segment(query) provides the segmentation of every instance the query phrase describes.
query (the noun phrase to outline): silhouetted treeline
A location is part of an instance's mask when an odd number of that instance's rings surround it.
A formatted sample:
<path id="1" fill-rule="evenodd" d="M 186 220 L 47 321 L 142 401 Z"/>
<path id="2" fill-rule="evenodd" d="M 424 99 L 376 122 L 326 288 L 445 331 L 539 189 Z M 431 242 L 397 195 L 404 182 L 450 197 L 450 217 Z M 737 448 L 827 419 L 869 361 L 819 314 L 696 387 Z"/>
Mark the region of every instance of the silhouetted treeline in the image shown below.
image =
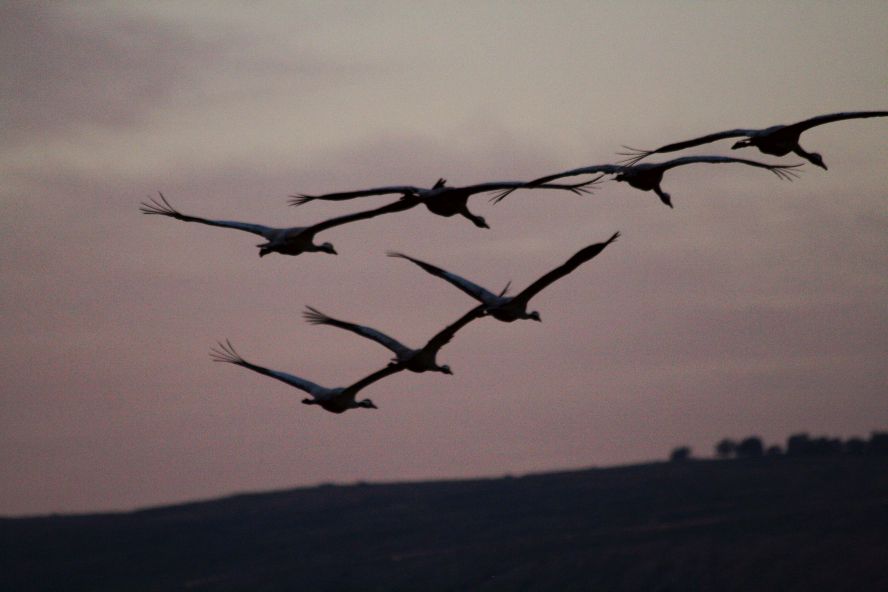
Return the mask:
<path id="1" fill-rule="evenodd" d="M 843 441 L 839 438 L 826 436 L 812 437 L 806 433 L 800 433 L 789 436 L 783 449 L 777 444 L 766 447 L 758 436 L 750 436 L 738 442 L 728 438 L 719 441 L 715 446 L 715 455 L 720 458 L 748 458 L 783 455 L 796 457 L 852 455 L 856 456 L 871 455 L 888 455 L 888 432 L 872 432 L 868 440 L 855 436 Z"/>
<path id="2" fill-rule="evenodd" d="M 888 432 L 873 431 L 868 440 L 855 436 L 845 440 L 823 436 L 813 438 L 807 433 L 792 434 L 788 439 L 784 448 L 777 444 L 766 446 L 759 436 L 750 436 L 738 441 L 728 438 L 723 439 L 714 445 L 716 458 L 728 459 L 733 458 L 755 458 L 765 456 L 781 456 L 804 457 L 848 455 L 853 456 L 881 456 L 888 455 Z M 683 445 L 673 449 L 669 456 L 672 462 L 686 461 L 692 458 L 692 451 L 689 446 Z"/>

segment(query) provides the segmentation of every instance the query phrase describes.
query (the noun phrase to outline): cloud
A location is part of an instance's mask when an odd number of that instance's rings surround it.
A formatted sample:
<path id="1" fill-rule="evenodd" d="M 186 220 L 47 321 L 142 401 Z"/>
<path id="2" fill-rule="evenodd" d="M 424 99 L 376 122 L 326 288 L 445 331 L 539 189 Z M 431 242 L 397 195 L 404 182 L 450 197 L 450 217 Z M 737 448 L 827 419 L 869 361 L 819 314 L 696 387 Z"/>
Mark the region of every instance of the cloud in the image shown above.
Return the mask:
<path id="1" fill-rule="evenodd" d="M 57 133 L 85 123 L 111 127 L 131 125 L 168 96 L 184 77 L 193 75 L 196 60 L 181 59 L 182 56 L 210 56 L 217 47 L 210 43 L 199 42 L 176 28 L 120 15 L 99 20 L 84 14 L 76 14 L 63 4 L 9 3 L 0 8 L 0 52 L 4 57 L 0 63 L 2 92 L 9 121 L 6 141 Z"/>
<path id="2" fill-rule="evenodd" d="M 187 103 L 204 107 L 213 102 L 238 101 L 278 93 L 298 94 L 312 92 L 317 86 L 373 72 L 367 64 L 349 64 L 315 56 L 308 50 L 272 54 L 273 48 L 264 47 L 261 36 L 224 28 L 207 32 L 167 19 L 136 13 L 82 10 L 65 4 L 10 3 L 0 6 L 0 95 L 5 116 L 4 134 L 7 144 L 48 139 L 89 125 L 114 130 L 138 125 L 179 96 Z"/>

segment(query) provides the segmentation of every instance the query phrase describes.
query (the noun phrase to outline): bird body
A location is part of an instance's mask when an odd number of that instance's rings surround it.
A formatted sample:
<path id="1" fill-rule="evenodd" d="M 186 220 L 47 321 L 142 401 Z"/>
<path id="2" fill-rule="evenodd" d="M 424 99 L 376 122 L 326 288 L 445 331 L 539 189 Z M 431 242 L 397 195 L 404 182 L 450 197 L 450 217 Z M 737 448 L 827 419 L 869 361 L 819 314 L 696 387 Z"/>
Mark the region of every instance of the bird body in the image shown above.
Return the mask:
<path id="1" fill-rule="evenodd" d="M 210 354 L 214 361 L 238 365 L 286 383 L 309 394 L 311 398 L 302 399 L 302 403 L 308 405 L 318 405 L 325 410 L 334 413 L 342 413 L 350 409 L 363 408 L 378 409 L 371 399 L 356 400 L 356 394 L 363 388 L 384 377 L 399 371 L 398 367 L 388 366 L 369 375 L 347 387 L 327 388 L 291 374 L 273 370 L 248 362 L 239 355 L 227 339 L 225 343 L 219 342 L 218 346 L 211 349 Z"/>
<path id="2" fill-rule="evenodd" d="M 389 252 L 389 256 L 407 259 L 431 274 L 444 279 L 470 296 L 481 302 L 483 306 L 483 313 L 503 322 L 511 322 L 521 319 L 542 320 L 538 311 L 526 311 L 529 300 L 547 286 L 572 272 L 584 263 L 595 257 L 620 236 L 618 231 L 605 242 L 590 245 L 580 250 L 560 266 L 545 274 L 515 296 L 506 296 L 509 285 L 498 295 L 462 277 L 430 264 L 401 253 Z"/>
<path id="3" fill-rule="evenodd" d="M 457 215 L 461 215 L 469 220 L 476 226 L 480 228 L 490 228 L 484 218 L 473 213 L 468 208 L 468 200 L 473 194 L 483 192 L 485 190 L 475 190 L 471 187 L 445 187 L 445 179 L 440 179 L 431 190 L 419 194 L 422 202 L 430 212 L 443 217 L 451 217 Z"/>
<path id="4" fill-rule="evenodd" d="M 628 157 L 622 163 L 628 165 L 633 165 L 651 154 L 677 151 L 687 148 L 734 137 L 746 137 L 733 145 L 732 150 L 752 146 L 758 148 L 762 153 L 781 157 L 793 153 L 826 170 L 827 168 L 820 154 L 808 152 L 800 145 L 800 134 L 813 127 L 841 120 L 888 116 L 888 111 L 858 111 L 856 112 L 841 112 L 817 116 L 793 124 L 777 125 L 761 129 L 734 129 L 710 134 L 689 140 L 665 145 L 653 150 L 640 150 L 626 147 L 629 152 L 619 153 Z"/>
<path id="5" fill-rule="evenodd" d="M 372 328 L 332 318 L 309 306 L 303 315 L 306 320 L 313 324 L 325 324 L 348 330 L 379 343 L 392 351 L 395 355 L 391 363 L 417 373 L 428 371 L 436 371 L 448 374 L 453 374 L 448 365 L 439 365 L 436 360 L 437 352 L 452 339 L 455 333 L 471 321 L 480 316 L 483 311 L 483 306 L 478 306 L 471 310 L 431 338 L 426 345 L 418 349 L 412 349 L 383 333 Z"/>
<path id="6" fill-rule="evenodd" d="M 313 241 L 317 233 L 333 227 L 351 222 L 370 218 L 383 214 L 406 209 L 404 205 L 397 202 L 372 210 L 355 213 L 326 220 L 310 226 L 282 228 L 242 222 L 221 220 L 213 220 L 183 214 L 171 206 L 161 192 L 158 200 L 153 198 L 148 202 L 143 202 L 140 209 L 143 213 L 151 215 L 161 215 L 188 222 L 195 222 L 207 225 L 241 230 L 262 236 L 267 242 L 256 245 L 259 249 L 259 256 L 262 257 L 270 253 L 276 253 L 295 256 L 307 252 L 322 252 L 332 254 L 337 254 L 332 244 L 328 242 L 318 244 Z"/>
<path id="7" fill-rule="evenodd" d="M 660 186 L 664 174 L 667 170 L 682 165 L 698 163 L 712 163 L 716 164 L 733 163 L 744 164 L 769 170 L 782 179 L 790 180 L 799 173 L 792 169 L 803 165 L 773 165 L 745 159 L 719 156 L 687 156 L 659 163 L 643 163 L 623 168 L 613 178 L 619 182 L 625 182 L 637 189 L 644 191 L 654 191 L 665 205 L 672 207 L 671 196 L 662 190 Z"/>
<path id="8" fill-rule="evenodd" d="M 662 190 L 660 186 L 664 174 L 667 170 L 679 166 L 698 163 L 713 163 L 717 164 L 732 163 L 738 163 L 766 169 L 783 179 L 790 180 L 799 174 L 793 169 L 803 165 L 799 164 L 789 165 L 778 165 L 763 163 L 757 161 L 723 156 L 688 156 L 657 163 L 643 163 L 632 165 L 606 164 L 582 167 L 542 177 L 530 182 L 531 185 L 546 183 L 559 178 L 588 174 L 600 173 L 614 176 L 614 180 L 627 183 L 634 188 L 644 191 L 654 191 L 665 205 L 672 207 L 671 196 Z M 495 202 L 501 200 L 509 193 L 506 192 L 494 198 Z"/>
<path id="9" fill-rule="evenodd" d="M 446 179 L 439 179 L 430 189 L 413 186 L 389 186 L 370 189 L 313 196 L 309 195 L 293 195 L 289 204 L 296 206 L 315 200 L 325 200 L 338 201 L 371 196 L 400 193 L 402 202 L 411 207 L 423 203 L 430 212 L 443 217 L 463 216 L 479 228 L 490 228 L 484 218 L 473 213 L 468 208 L 468 199 L 475 194 L 493 191 L 513 190 L 526 187 L 528 183 L 519 181 L 492 182 L 460 187 L 446 186 Z M 577 194 L 587 193 L 596 180 L 572 185 L 543 184 L 537 188 L 567 190 Z"/>

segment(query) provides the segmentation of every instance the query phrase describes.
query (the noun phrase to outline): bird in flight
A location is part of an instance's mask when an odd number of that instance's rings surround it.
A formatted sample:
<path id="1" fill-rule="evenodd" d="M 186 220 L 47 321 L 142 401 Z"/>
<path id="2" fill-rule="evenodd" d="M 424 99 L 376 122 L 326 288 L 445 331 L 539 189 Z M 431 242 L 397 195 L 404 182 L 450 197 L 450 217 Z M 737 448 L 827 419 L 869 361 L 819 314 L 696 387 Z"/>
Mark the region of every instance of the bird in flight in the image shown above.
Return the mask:
<path id="1" fill-rule="evenodd" d="M 182 214 L 170 205 L 161 192 L 158 199 L 151 198 L 149 202 L 142 202 L 140 209 L 142 213 L 152 215 L 161 215 L 188 222 L 196 222 L 208 225 L 241 230 L 262 236 L 267 242 L 256 245 L 259 249 L 259 256 L 262 257 L 270 253 L 277 253 L 294 256 L 306 252 L 322 252 L 332 254 L 337 254 L 332 244 L 327 242 L 317 245 L 314 241 L 315 235 L 320 232 L 339 225 L 370 218 L 383 214 L 408 209 L 405 204 L 397 202 L 375 209 L 333 218 L 310 226 L 300 227 L 277 228 L 254 224 L 234 221 L 212 220 Z"/>
<path id="2" fill-rule="evenodd" d="M 239 355 L 227 339 L 225 343 L 219 342 L 218 346 L 211 348 L 210 355 L 213 361 L 238 365 L 284 382 L 311 395 L 311 398 L 302 399 L 302 403 L 308 405 L 318 405 L 327 411 L 334 413 L 342 413 L 350 409 L 362 408 L 373 409 L 378 409 L 371 399 L 356 400 L 356 394 L 362 389 L 384 377 L 400 371 L 400 367 L 391 365 L 375 372 L 347 387 L 327 388 L 291 374 L 270 369 L 250 363 Z"/>
<path id="3" fill-rule="evenodd" d="M 419 349 L 412 349 L 383 333 L 372 328 L 332 318 L 309 306 L 302 316 L 311 324 L 325 324 L 345 329 L 372 340 L 391 350 L 395 355 L 390 364 L 400 366 L 408 370 L 419 373 L 427 371 L 437 371 L 449 375 L 453 373 L 448 365 L 439 365 L 436 360 L 436 356 L 439 350 L 451 340 L 457 331 L 482 314 L 484 306 L 479 305 L 465 314 L 431 338 L 426 345 Z"/>
<path id="4" fill-rule="evenodd" d="M 430 264 L 401 253 L 389 252 L 387 256 L 404 258 L 414 263 L 429 273 L 447 281 L 484 305 L 483 315 L 489 315 L 501 321 L 510 322 L 520 319 L 542 320 L 538 311 L 527 312 L 527 306 L 530 299 L 552 283 L 576 270 L 579 266 L 595 257 L 619 237 L 620 233 L 616 232 L 607 241 L 590 245 L 580 250 L 560 266 L 546 273 L 515 296 L 507 296 L 509 283 L 498 295 L 462 277 Z"/>
<path id="5" fill-rule="evenodd" d="M 628 152 L 618 153 L 626 158 L 620 164 L 631 165 L 652 154 L 676 151 L 728 138 L 741 137 L 747 138 L 734 143 L 732 150 L 750 146 L 757 147 L 762 153 L 777 156 L 784 156 L 792 152 L 816 165 L 826 170 L 826 166 L 821 155 L 817 153 L 810 153 L 803 149 L 799 142 L 801 133 L 813 127 L 841 120 L 888 116 L 888 111 L 859 111 L 857 112 L 844 112 L 822 115 L 788 125 L 777 125 L 761 129 L 736 129 L 719 132 L 684 141 L 666 145 L 653 150 L 640 150 L 625 146 Z"/>
<path id="6" fill-rule="evenodd" d="M 445 217 L 461 215 L 480 228 L 490 228 L 484 218 L 473 213 L 467 207 L 468 198 L 475 194 L 493 191 L 512 190 L 528 187 L 528 183 L 518 181 L 492 182 L 460 187 L 446 186 L 446 179 L 439 179 L 430 189 L 412 186 L 388 186 L 362 190 L 321 195 L 293 195 L 289 201 L 290 205 L 297 206 L 315 200 L 340 201 L 363 197 L 391 194 L 402 194 L 401 200 L 414 206 L 423 203 L 432 213 Z M 546 184 L 534 186 L 537 188 L 566 190 L 579 195 L 590 192 L 592 186 L 596 184 L 598 179 L 572 185 Z"/>
<path id="7" fill-rule="evenodd" d="M 587 166 L 550 175 L 531 181 L 530 185 L 544 183 L 564 177 L 600 173 L 614 175 L 614 180 L 627 183 L 632 187 L 645 191 L 653 190 L 665 205 L 672 207 L 671 196 L 659 187 L 664 174 L 669 169 L 679 166 L 698 163 L 740 163 L 769 170 L 781 179 L 790 180 L 798 176 L 798 172 L 793 170 L 803 164 L 783 165 L 774 165 L 751 160 L 720 156 L 688 156 L 658 163 L 642 163 L 634 165 L 616 165 L 612 164 Z M 512 191 L 506 191 L 492 198 L 493 203 L 499 202 Z"/>

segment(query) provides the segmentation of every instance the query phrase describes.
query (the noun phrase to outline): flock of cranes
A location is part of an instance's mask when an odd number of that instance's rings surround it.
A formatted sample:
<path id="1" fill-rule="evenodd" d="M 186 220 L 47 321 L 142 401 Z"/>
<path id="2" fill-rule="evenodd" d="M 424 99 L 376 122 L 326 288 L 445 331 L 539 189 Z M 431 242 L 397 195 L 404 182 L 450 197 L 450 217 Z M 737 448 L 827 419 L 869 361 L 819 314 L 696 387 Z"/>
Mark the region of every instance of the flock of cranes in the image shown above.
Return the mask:
<path id="1" fill-rule="evenodd" d="M 812 127 L 840 120 L 888 116 L 888 111 L 864 111 L 828 114 L 787 125 L 779 125 L 761 129 L 733 129 L 663 146 L 653 150 L 642 150 L 626 147 L 625 159 L 616 164 L 586 166 L 544 176 L 531 181 L 492 182 L 460 187 L 449 187 L 441 178 L 430 188 L 401 185 L 319 195 L 291 195 L 290 205 L 299 206 L 314 200 L 345 201 L 362 197 L 400 194 L 400 199 L 382 207 L 332 218 L 310 226 L 281 228 L 234 221 L 214 220 L 183 214 L 174 208 L 161 193 L 140 205 L 144 214 L 167 216 L 178 220 L 245 231 L 261 236 L 266 242 L 257 245 L 260 257 L 273 253 L 296 255 L 308 252 L 338 253 L 330 242 L 315 243 L 315 235 L 331 228 L 381 215 L 403 211 L 422 204 L 433 214 L 446 217 L 461 215 L 480 228 L 490 228 L 485 220 L 468 209 L 468 200 L 472 195 L 497 192 L 491 199 L 495 204 L 517 189 L 557 189 L 579 194 L 588 193 L 607 176 L 643 191 L 653 191 L 666 206 L 673 207 L 671 196 L 660 187 L 664 173 L 674 167 L 699 163 L 719 164 L 734 163 L 766 169 L 782 179 L 790 180 L 798 175 L 799 164 L 769 164 L 753 160 L 723 156 L 688 156 L 657 163 L 638 163 L 650 155 L 677 151 L 729 138 L 743 137 L 731 149 L 753 146 L 765 154 L 781 157 L 793 153 L 826 170 L 822 155 L 804 150 L 799 143 L 800 134 Z M 338 327 L 379 343 L 395 355 L 388 365 L 346 387 L 326 388 L 297 376 L 256 365 L 244 359 L 226 339 L 209 352 L 214 361 L 238 365 L 284 382 L 311 395 L 301 401 L 337 414 L 355 408 L 377 408 L 373 401 L 356 397 L 361 390 L 379 380 L 400 371 L 453 373 L 448 365 L 437 363 L 437 353 L 464 327 L 476 319 L 490 317 L 505 322 L 527 319 L 541 321 L 540 312 L 527 310 L 530 299 L 548 286 L 597 256 L 621 235 L 616 231 L 608 240 L 583 247 L 562 264 L 546 273 L 514 296 L 507 296 L 509 284 L 498 294 L 442 268 L 401 253 L 389 252 L 390 257 L 402 258 L 459 289 L 480 303 L 435 335 L 421 348 L 414 349 L 373 328 L 329 316 L 308 305 L 302 315 L 308 323 Z M 574 184 L 556 184 L 555 180 L 581 175 L 598 175 L 590 180 Z"/>

